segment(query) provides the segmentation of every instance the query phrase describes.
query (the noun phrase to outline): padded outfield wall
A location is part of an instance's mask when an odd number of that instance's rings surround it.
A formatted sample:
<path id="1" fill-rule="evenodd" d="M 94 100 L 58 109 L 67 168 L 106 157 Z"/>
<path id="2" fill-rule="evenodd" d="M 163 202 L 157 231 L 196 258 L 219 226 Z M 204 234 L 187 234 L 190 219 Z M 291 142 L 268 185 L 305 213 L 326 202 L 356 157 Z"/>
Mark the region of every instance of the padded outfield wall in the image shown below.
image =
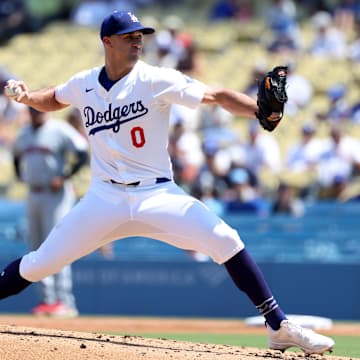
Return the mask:
<path id="1" fill-rule="evenodd" d="M 74 289 L 79 309 L 82 314 L 92 314 L 154 316 L 217 317 L 243 318 L 244 317 L 258 315 L 244 294 L 238 291 L 228 277 L 224 267 L 211 263 L 182 262 L 118 261 L 92 260 L 80 260 L 73 265 Z M 360 265 L 342 264 L 288 264 L 260 263 L 262 268 L 276 296 L 286 313 L 329 317 L 335 320 L 360 320 Z M 20 294 L 0 302 L 0 313 L 27 313 L 37 302 L 37 287 L 33 285 Z"/>

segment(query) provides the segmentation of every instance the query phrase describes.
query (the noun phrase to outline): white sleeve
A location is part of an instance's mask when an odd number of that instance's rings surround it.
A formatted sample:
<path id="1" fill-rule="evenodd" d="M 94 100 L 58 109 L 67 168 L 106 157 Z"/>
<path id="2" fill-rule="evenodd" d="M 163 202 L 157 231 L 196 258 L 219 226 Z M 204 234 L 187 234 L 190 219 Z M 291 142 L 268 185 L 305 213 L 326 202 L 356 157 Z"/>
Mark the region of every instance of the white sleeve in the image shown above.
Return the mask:
<path id="1" fill-rule="evenodd" d="M 174 69 L 158 68 L 156 72 L 154 72 L 152 80 L 152 89 L 154 98 L 170 104 L 177 104 L 186 106 L 190 108 L 196 108 L 202 100 L 205 92 L 205 84 L 189 77 Z"/>
<path id="2" fill-rule="evenodd" d="M 81 98 L 80 83 L 82 79 L 81 73 L 79 73 L 70 78 L 67 82 L 60 85 L 55 88 L 55 97 L 58 102 L 69 105 L 74 105 L 72 106 L 78 107 L 78 103 Z"/>

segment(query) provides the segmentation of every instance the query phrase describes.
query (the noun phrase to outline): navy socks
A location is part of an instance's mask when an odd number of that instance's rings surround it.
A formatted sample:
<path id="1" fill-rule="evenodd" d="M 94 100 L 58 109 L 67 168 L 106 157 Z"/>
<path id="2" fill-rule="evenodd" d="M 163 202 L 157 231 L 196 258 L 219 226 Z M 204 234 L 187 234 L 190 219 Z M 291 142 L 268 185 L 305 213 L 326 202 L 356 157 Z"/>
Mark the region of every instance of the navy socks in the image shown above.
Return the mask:
<path id="1" fill-rule="evenodd" d="M 0 300 L 13 295 L 17 294 L 23 290 L 32 283 L 26 280 L 20 275 L 19 271 L 19 267 L 21 259 L 21 257 L 8 265 L 0 274 Z"/>
<path id="2" fill-rule="evenodd" d="M 273 330 L 278 330 L 280 327 L 280 322 L 287 318 L 280 308 L 273 296 L 269 288 L 259 267 L 251 257 L 245 248 L 237 254 L 226 262 L 224 264 L 233 281 L 240 290 L 246 293 L 261 314 L 265 317 L 266 321 Z"/>

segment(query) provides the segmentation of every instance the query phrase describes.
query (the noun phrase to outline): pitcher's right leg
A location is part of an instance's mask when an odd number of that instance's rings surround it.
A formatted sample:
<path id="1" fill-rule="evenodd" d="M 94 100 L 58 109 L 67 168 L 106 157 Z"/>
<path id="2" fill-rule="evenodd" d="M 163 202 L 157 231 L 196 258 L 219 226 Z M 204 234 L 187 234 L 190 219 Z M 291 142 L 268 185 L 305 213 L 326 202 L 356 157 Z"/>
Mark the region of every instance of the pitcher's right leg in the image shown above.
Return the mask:
<path id="1" fill-rule="evenodd" d="M 39 281 L 50 275 L 57 273 L 67 265 L 99 248 L 102 245 L 115 239 L 108 237 L 122 221 L 128 221 L 128 208 L 125 202 L 121 199 L 115 204 L 101 198 L 91 193 L 88 193 L 53 229 L 47 238 L 38 249 L 27 254 L 11 263 L 2 271 L 0 269 L 0 299 L 19 293 L 33 282 Z"/>
<path id="2" fill-rule="evenodd" d="M 0 274 L 0 299 L 6 298 L 12 295 L 16 295 L 24 289 L 32 283 L 24 278 L 20 275 L 19 269 L 21 260 L 21 257 L 8 265 Z"/>

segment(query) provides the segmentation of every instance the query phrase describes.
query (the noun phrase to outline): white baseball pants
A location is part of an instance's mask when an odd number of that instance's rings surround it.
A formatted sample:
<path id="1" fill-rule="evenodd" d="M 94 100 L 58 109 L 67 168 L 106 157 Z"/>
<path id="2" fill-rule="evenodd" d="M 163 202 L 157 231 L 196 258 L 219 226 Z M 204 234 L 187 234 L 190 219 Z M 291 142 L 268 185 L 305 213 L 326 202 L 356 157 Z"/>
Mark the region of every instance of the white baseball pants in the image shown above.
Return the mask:
<path id="1" fill-rule="evenodd" d="M 145 186 L 133 187 L 93 180 L 86 195 L 53 229 L 40 248 L 25 255 L 20 264 L 20 275 L 28 281 L 35 282 L 57 272 L 65 266 L 86 255 L 96 250 L 101 246 L 118 239 L 133 236 L 141 236 L 156 239 L 182 249 L 198 251 L 210 256 L 215 262 L 222 264 L 244 248 L 244 244 L 239 237 L 238 233 L 212 212 L 201 202 L 187 194 L 172 181 L 160 184 Z"/>

